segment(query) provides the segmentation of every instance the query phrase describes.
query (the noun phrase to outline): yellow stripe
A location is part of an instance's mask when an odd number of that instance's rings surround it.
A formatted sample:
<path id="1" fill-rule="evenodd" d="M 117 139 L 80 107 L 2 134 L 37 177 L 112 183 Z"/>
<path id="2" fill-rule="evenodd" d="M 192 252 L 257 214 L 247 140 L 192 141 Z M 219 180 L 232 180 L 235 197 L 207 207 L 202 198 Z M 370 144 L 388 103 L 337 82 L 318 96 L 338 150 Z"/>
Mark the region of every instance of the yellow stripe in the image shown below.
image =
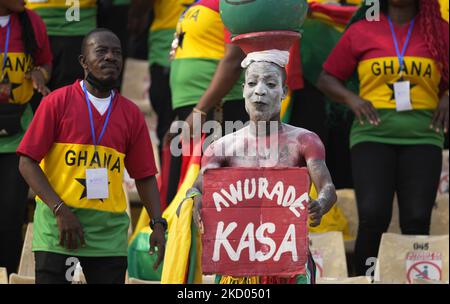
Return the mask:
<path id="1" fill-rule="evenodd" d="M 441 14 L 444 20 L 447 20 L 445 21 L 449 22 L 449 1 L 447 0 L 439 0 L 439 2 L 441 10 Z"/>
<path id="2" fill-rule="evenodd" d="M 175 29 L 178 22 L 179 18 L 184 11 L 188 5 L 192 4 L 195 0 L 156 0 L 154 4 L 154 19 L 151 26 L 150 31 L 154 31 L 166 29 Z"/>
<path id="3" fill-rule="evenodd" d="M 364 99 L 372 102 L 375 108 L 384 109 L 396 109 L 395 99 L 392 99 L 393 95 L 393 89 L 388 86 L 399 80 L 399 63 L 397 57 L 385 57 L 365 60 L 360 62 L 358 68 L 358 72 L 360 84 L 360 96 Z M 405 62 L 407 71 L 404 75 L 404 80 L 409 80 L 411 83 L 411 100 L 413 109 L 435 109 L 438 103 L 439 85 L 441 78 L 439 71 L 434 60 L 428 58 L 418 57 L 405 57 Z"/>
<path id="4" fill-rule="evenodd" d="M 193 200 L 189 199 L 184 201 L 180 208 L 179 213 L 177 211 L 185 196 L 187 190 L 192 187 L 199 173 L 200 165 L 191 165 L 183 182 L 183 183 L 172 202 L 163 214 L 169 224 L 169 231 L 164 260 L 164 265 L 161 280 L 161 284 L 183 284 L 185 279 L 187 266 L 189 262 L 189 254 L 191 243 L 191 224 L 193 204 Z"/>
<path id="5" fill-rule="evenodd" d="M 79 7 L 82 8 L 91 8 L 96 7 L 96 0 L 81 0 L 77 1 L 73 0 L 68 2 L 68 4 L 66 4 L 66 0 L 27 0 L 26 7 L 29 9 L 52 8 L 65 8 L 67 9 L 71 7 L 76 7 L 77 2 L 79 3 Z"/>
<path id="6" fill-rule="evenodd" d="M 177 26 L 177 33 L 180 38 L 180 43 L 176 51 L 175 59 L 192 58 L 203 58 L 219 60 L 223 57 L 225 52 L 224 33 L 224 26 L 218 13 L 206 7 L 199 5 L 190 8 L 186 13 L 184 17 Z"/>
<path id="7" fill-rule="evenodd" d="M 114 149 L 102 146 L 97 146 L 98 158 L 94 157 L 94 145 L 89 145 L 57 143 L 52 146 L 49 152 L 40 164 L 54 190 L 68 206 L 77 208 L 81 208 L 120 213 L 126 211 L 126 202 L 125 195 L 123 191 L 122 183 L 124 168 L 124 154 L 118 152 Z M 106 167 L 108 172 L 109 190 L 109 198 L 102 201 L 98 199 L 87 199 L 85 194 L 86 188 L 83 184 L 86 178 L 85 171 L 88 168 L 98 168 L 101 167 Z M 100 166 L 94 163 L 96 159 L 100 161 Z"/>
<path id="8" fill-rule="evenodd" d="M 289 89 L 285 99 L 282 102 L 281 106 L 280 117 L 283 118 L 285 116 L 286 112 L 288 109 L 291 103 L 291 90 Z"/>
<path id="9" fill-rule="evenodd" d="M 6 62 L 5 68 L 5 72 L 9 78 L 9 82 L 13 84 L 13 88 L 9 102 L 15 104 L 24 104 L 28 102 L 31 98 L 33 94 L 33 85 L 31 80 L 25 79 L 25 73 L 30 70 L 33 66 L 31 56 L 27 56 L 23 53 L 8 53 L 8 58 Z M 0 62 L 3 63 L 4 54 L 2 53 L 0 56 Z"/>

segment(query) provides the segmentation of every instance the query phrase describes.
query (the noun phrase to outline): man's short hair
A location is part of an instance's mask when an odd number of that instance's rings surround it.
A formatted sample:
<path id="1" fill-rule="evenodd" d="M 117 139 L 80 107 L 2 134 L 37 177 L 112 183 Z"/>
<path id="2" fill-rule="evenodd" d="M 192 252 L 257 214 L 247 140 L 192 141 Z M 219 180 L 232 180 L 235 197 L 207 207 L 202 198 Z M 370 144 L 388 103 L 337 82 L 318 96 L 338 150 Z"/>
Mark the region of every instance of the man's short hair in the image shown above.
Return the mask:
<path id="1" fill-rule="evenodd" d="M 81 46 L 81 54 L 84 55 L 85 55 L 86 47 L 89 40 L 94 34 L 105 32 L 111 33 L 113 35 L 120 41 L 120 40 L 115 33 L 110 30 L 106 28 L 96 28 L 87 33 L 83 39 Z"/>

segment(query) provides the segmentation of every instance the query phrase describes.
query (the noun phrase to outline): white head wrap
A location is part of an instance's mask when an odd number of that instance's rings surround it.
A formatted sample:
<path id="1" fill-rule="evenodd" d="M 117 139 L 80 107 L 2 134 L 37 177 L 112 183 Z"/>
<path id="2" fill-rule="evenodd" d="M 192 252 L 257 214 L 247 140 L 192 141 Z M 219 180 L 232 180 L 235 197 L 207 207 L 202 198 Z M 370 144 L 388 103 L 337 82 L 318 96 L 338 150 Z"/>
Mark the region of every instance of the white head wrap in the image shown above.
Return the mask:
<path id="1" fill-rule="evenodd" d="M 273 63 L 283 68 L 288 64 L 289 58 L 289 51 L 283 51 L 275 49 L 271 49 L 273 50 L 268 50 L 256 52 L 249 53 L 245 59 L 241 63 L 242 68 L 247 68 L 251 64 L 255 62 L 268 62 Z"/>

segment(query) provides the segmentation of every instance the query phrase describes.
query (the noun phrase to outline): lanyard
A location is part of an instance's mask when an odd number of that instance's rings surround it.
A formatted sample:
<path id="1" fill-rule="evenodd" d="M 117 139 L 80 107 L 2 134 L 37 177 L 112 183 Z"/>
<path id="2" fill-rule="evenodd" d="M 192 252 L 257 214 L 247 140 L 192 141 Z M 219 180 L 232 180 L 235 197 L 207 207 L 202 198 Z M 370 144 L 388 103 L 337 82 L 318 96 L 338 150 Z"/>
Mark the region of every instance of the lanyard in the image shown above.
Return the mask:
<path id="1" fill-rule="evenodd" d="M 8 56 L 9 44 L 11 28 L 11 18 L 13 17 L 10 17 L 10 19 L 8 23 L 6 38 L 5 45 L 4 55 L 2 69 L 1 77 L 3 80 L 6 64 Z"/>
<path id="2" fill-rule="evenodd" d="M 96 150 L 97 143 L 98 144 L 99 144 L 103 136 L 106 129 L 106 127 L 109 121 L 110 116 L 112 109 L 112 105 L 113 101 L 112 92 L 111 93 L 110 99 L 110 103 L 108 107 L 108 111 L 107 114 L 102 130 L 97 142 L 95 134 L 93 117 L 92 110 L 89 98 L 87 92 L 84 80 L 83 82 L 83 89 L 85 96 L 86 102 L 88 107 L 90 122 L 92 137 L 95 150 Z"/>
<path id="3" fill-rule="evenodd" d="M 410 24 L 409 28 L 405 42 L 403 46 L 402 53 L 400 53 L 398 42 L 394 28 L 393 24 L 390 17 L 388 17 L 388 19 L 391 31 L 397 56 L 399 61 L 400 67 L 400 73 L 403 73 L 403 68 L 404 58 L 406 51 L 408 45 L 414 25 L 415 19 L 414 17 L 410 23 Z"/>

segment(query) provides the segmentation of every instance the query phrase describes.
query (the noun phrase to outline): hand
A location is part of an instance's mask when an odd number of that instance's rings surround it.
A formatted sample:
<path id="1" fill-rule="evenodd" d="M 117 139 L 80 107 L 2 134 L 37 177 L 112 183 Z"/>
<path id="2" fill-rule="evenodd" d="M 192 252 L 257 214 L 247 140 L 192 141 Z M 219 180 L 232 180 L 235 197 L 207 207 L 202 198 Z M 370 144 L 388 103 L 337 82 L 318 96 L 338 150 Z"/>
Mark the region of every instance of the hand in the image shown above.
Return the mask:
<path id="1" fill-rule="evenodd" d="M 46 96 L 51 92 L 46 85 L 46 82 L 43 74 L 40 70 L 34 69 L 33 69 L 25 75 L 25 79 L 29 80 L 31 79 L 33 83 L 33 88 L 38 91 L 38 92 L 44 96 Z"/>
<path id="2" fill-rule="evenodd" d="M 193 216 L 194 223 L 201 234 L 205 233 L 204 232 L 204 226 L 201 217 L 200 208 L 201 210 L 202 202 L 201 195 L 198 195 L 194 197 L 194 205 L 193 212 L 192 216 Z"/>
<path id="3" fill-rule="evenodd" d="M 310 220 L 310 226 L 315 227 L 320 225 L 321 219 L 323 215 L 323 209 L 321 205 L 318 201 L 312 199 L 308 205 L 308 208 Z"/>
<path id="4" fill-rule="evenodd" d="M 78 238 L 80 241 L 81 247 L 85 247 L 85 243 L 83 229 L 78 219 L 66 205 L 62 205 L 56 217 L 59 230 L 59 244 L 63 247 L 65 247 L 69 250 L 74 250 L 78 249 Z"/>
<path id="5" fill-rule="evenodd" d="M 206 115 L 193 111 L 192 111 L 185 121 L 188 127 L 188 129 L 183 128 L 183 132 L 184 132 L 189 129 L 189 137 L 187 137 L 187 134 L 183 134 L 183 138 L 197 138 L 202 136 L 202 127 L 206 120 Z M 196 123 L 194 125 L 194 121 L 195 119 Z"/>
<path id="6" fill-rule="evenodd" d="M 159 248 L 158 249 L 158 256 L 156 261 L 153 266 L 153 269 L 156 270 L 164 259 L 165 249 L 166 240 L 165 237 L 165 230 L 161 224 L 155 224 L 154 229 L 150 236 L 149 242 L 150 246 L 149 254 L 152 255 L 155 253 L 155 247 Z"/>
<path id="7" fill-rule="evenodd" d="M 371 102 L 364 100 L 357 96 L 353 98 L 352 98 L 348 104 L 361 124 L 362 126 L 364 123 L 364 118 L 372 125 L 378 126 L 378 125 L 381 121 L 376 110 L 373 106 Z"/>
<path id="8" fill-rule="evenodd" d="M 438 106 L 435 111 L 431 122 L 430 129 L 434 129 L 438 134 L 443 129 L 444 133 L 448 133 L 449 117 L 449 95 L 446 93 L 440 100 Z"/>

